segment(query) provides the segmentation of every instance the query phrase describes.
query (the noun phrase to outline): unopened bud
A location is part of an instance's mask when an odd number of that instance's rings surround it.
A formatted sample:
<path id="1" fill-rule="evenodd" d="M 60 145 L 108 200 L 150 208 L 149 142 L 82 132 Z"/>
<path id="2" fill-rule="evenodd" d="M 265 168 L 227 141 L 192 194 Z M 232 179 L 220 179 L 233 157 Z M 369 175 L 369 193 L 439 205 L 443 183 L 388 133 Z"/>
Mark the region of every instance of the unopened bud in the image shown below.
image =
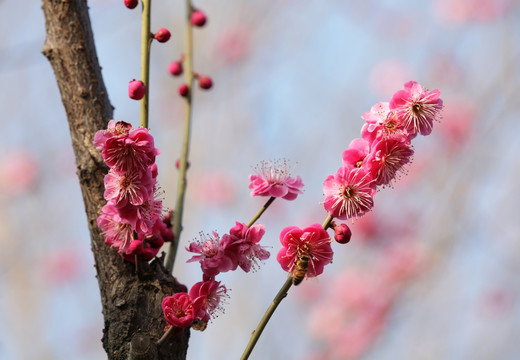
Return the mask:
<path id="1" fill-rule="evenodd" d="M 183 73 L 183 69 L 182 64 L 180 61 L 172 61 L 168 66 L 168 71 L 171 75 L 176 76 L 178 76 L 182 74 Z"/>
<path id="2" fill-rule="evenodd" d="M 189 89 L 187 84 L 184 83 L 180 85 L 178 89 L 179 93 L 182 97 L 187 97 L 189 92 Z"/>
<path id="3" fill-rule="evenodd" d="M 133 80 L 129 82 L 128 89 L 128 93 L 129 97 L 135 100 L 141 100 L 144 96 L 146 92 L 146 88 L 143 82 L 142 81 L 133 79 Z"/>
<path id="4" fill-rule="evenodd" d="M 138 0 L 124 0 L 124 4 L 127 8 L 132 9 L 134 9 L 138 4 Z"/>
<path id="5" fill-rule="evenodd" d="M 195 26 L 200 27 L 204 26 L 207 20 L 207 18 L 205 14 L 201 11 L 200 10 L 196 10 L 192 13 L 190 21 L 192 25 Z"/>
<path id="6" fill-rule="evenodd" d="M 199 76 L 198 79 L 198 84 L 201 89 L 206 89 L 206 90 L 211 88 L 213 84 L 211 78 L 207 76 Z"/>
<path id="7" fill-rule="evenodd" d="M 349 242 L 351 238 L 352 234 L 352 233 L 349 227 L 345 224 L 338 224 L 334 229 L 334 238 L 338 243 L 345 244 Z"/>
<path id="8" fill-rule="evenodd" d="M 158 42 L 162 43 L 166 42 L 170 39 L 171 35 L 170 31 L 168 29 L 164 28 L 160 28 L 154 35 L 154 37 Z"/>

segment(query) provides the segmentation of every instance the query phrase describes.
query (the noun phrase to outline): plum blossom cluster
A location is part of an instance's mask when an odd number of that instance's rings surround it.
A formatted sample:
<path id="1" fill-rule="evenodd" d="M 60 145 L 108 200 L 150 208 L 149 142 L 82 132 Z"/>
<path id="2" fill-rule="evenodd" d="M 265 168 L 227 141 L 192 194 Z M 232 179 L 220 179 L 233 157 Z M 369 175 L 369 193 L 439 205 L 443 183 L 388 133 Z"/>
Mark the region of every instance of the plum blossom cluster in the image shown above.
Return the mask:
<path id="1" fill-rule="evenodd" d="M 237 221 L 235 225 L 225 234 L 221 236 L 215 231 L 210 234 L 200 233 L 199 239 L 192 241 L 185 250 L 195 254 L 188 262 L 199 262 L 203 275 L 203 281 L 195 284 L 189 291 L 180 292 L 164 299 L 162 304 L 164 315 L 169 325 L 179 328 L 191 327 L 198 330 L 204 330 L 207 323 L 221 307 L 222 300 L 227 296 L 227 289 L 214 279 L 218 274 L 236 270 L 240 268 L 246 273 L 256 269 L 261 262 L 269 258 L 270 254 L 260 243 L 265 231 L 265 226 L 260 224 L 250 226 Z M 250 187 L 252 196 L 263 196 L 280 197 L 287 200 L 294 200 L 301 191 L 303 184 L 300 177 L 294 178 L 290 177 L 286 160 L 282 163 L 264 162 L 256 174 L 250 176 Z M 303 236 L 302 243 L 308 244 L 308 249 L 313 248 L 315 254 L 310 261 L 312 273 L 320 274 L 323 270 L 323 266 L 331 260 L 327 258 L 331 251 L 327 241 L 331 239 L 321 227 L 318 236 L 314 234 Z M 306 253 L 303 245 L 300 250 L 291 247 L 291 251 L 302 255 Z M 288 267 L 295 267 L 292 263 Z M 289 259 L 289 255 L 284 258 Z"/>
<path id="2" fill-rule="evenodd" d="M 260 224 L 253 225 L 249 227 L 245 224 L 236 221 L 236 225 L 230 229 L 229 233 L 220 237 L 217 232 L 212 232 L 212 235 L 200 233 L 200 240 L 191 242 L 186 251 L 198 254 L 187 261 L 192 262 L 199 261 L 204 276 L 210 278 L 214 277 L 220 273 L 236 270 L 239 266 L 243 271 L 247 272 L 258 267 L 259 262 L 269 258 L 270 253 L 262 246 L 259 243 L 265 233 L 265 226 Z"/>
<path id="3" fill-rule="evenodd" d="M 214 231 L 211 235 L 200 233 L 200 240 L 191 242 L 186 250 L 196 254 L 187 262 L 199 262 L 203 273 L 203 281 L 197 283 L 188 291 L 180 292 L 165 298 L 162 303 L 164 315 L 169 325 L 179 328 L 185 328 L 191 326 L 197 330 L 204 330 L 209 320 L 224 311 L 222 304 L 227 295 L 227 288 L 219 282 L 215 280 L 215 276 L 224 272 L 235 270 L 239 267 L 246 272 L 256 268 L 259 262 L 267 259 L 271 255 L 259 243 L 265 232 L 265 227 L 261 225 L 254 225 L 250 227 L 237 221 L 235 226 L 231 228 L 229 232 L 221 237 Z"/>
<path id="4" fill-rule="evenodd" d="M 410 163 L 414 153 L 411 142 L 417 135 L 429 135 L 433 127 L 433 123 L 439 119 L 443 103 L 441 99 L 439 90 L 430 91 L 413 80 L 405 83 L 403 88 L 395 93 L 389 102 L 380 102 L 373 106 L 370 111 L 361 116 L 366 121 L 361 130 L 361 138 L 354 139 L 343 153 L 343 160 L 342 165 L 335 174 L 327 176 L 323 185 L 325 210 L 334 218 L 347 219 L 361 216 L 370 210 L 374 205 L 373 198 L 379 186 L 391 186 L 393 181 L 405 170 L 405 166 Z"/>
<path id="5" fill-rule="evenodd" d="M 106 243 L 115 248 L 128 261 L 135 262 L 135 256 L 140 255 L 144 260 L 149 261 L 156 255 L 164 242 L 173 240 L 171 224 L 167 225 L 168 221 L 162 219 L 162 202 L 157 199 L 157 167 L 155 163 L 155 159 L 159 152 L 154 145 L 154 140 L 146 128 L 139 128 L 133 129 L 131 124 L 121 121 L 117 122 L 110 120 L 107 130 L 101 130 L 96 133 L 93 142 L 97 149 L 101 151 L 102 157 L 110 169 L 104 180 L 105 186 L 104 196 L 107 201 L 97 221 L 104 234 Z"/>
<path id="6" fill-rule="evenodd" d="M 250 226 L 237 221 L 235 225 L 225 234 L 221 236 L 215 231 L 210 234 L 200 233 L 199 239 L 192 241 L 185 250 L 195 254 L 188 262 L 199 262 L 203 275 L 203 281 L 195 284 L 189 291 L 180 292 L 164 299 L 162 304 L 164 315 L 169 325 L 179 328 L 190 327 L 199 330 L 204 330 L 208 321 L 221 306 L 222 301 L 227 295 L 227 289 L 214 279 L 218 274 L 236 270 L 240 268 L 246 273 L 259 267 L 259 263 L 269 258 L 270 254 L 260 243 L 265 231 L 265 226 L 260 224 Z M 249 188 L 252 189 L 251 196 L 263 196 L 280 197 L 287 200 L 294 200 L 301 191 L 303 184 L 300 177 L 294 178 L 290 177 L 286 161 L 282 162 L 263 162 L 261 167 L 255 175 L 251 175 Z M 320 258 L 312 257 L 311 264 L 314 272 L 321 273 L 325 262 Z M 175 72 L 179 71 L 180 63 L 175 63 Z"/>
<path id="7" fill-rule="evenodd" d="M 222 285 L 219 281 L 211 280 L 196 283 L 192 287 L 189 292 L 180 292 L 164 298 L 162 302 L 163 313 L 168 325 L 181 329 L 192 326 L 199 330 L 204 330 L 208 321 L 220 312 L 223 312 L 223 300 L 228 296 L 226 287 Z"/>

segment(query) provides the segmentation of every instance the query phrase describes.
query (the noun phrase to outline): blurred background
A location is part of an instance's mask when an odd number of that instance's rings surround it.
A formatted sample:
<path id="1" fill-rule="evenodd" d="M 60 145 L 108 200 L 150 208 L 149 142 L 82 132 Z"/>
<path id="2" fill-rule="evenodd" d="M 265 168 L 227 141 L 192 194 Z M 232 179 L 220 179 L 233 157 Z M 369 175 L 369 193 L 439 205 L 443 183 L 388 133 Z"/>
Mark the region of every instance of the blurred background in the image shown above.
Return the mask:
<path id="1" fill-rule="evenodd" d="M 214 87 L 209 91 L 195 91 L 191 162 L 182 246 L 198 236 L 199 231 L 226 233 L 237 221 L 248 222 L 266 199 L 249 197 L 248 176 L 260 161 L 285 157 L 294 165 L 293 176 L 302 176 L 306 191 L 294 201 L 277 200 L 259 222 L 267 226 L 264 243 L 273 255 L 256 273 L 224 273 L 218 278 L 231 290 L 225 311 L 202 333 L 193 330 L 187 359 L 237 359 L 286 276 L 275 259 L 281 230 L 290 224 L 301 227 L 324 221 L 322 182 L 341 165 L 341 155 L 363 126 L 362 114 L 378 101 L 385 101 L 408 80 L 415 80 L 430 89 L 440 88 L 445 105 L 442 122 L 435 124 L 432 135 L 414 139 L 415 156 L 406 176 L 376 195 L 374 211 L 351 225 L 354 237 L 348 245 L 333 244 L 334 261 L 319 278 L 307 280 L 291 291 L 269 323 L 250 359 L 328 360 L 353 359 L 518 359 L 520 355 L 520 231 L 519 162 L 520 104 L 520 10 L 518 0 L 347 1 L 220 1 L 200 0 L 193 4 L 208 14 L 207 26 L 195 30 L 195 71 L 213 77 Z M 52 69 L 41 53 L 45 37 L 44 17 L 38 3 L 0 0 L 0 119 L 2 139 L 0 150 L 0 359 L 106 359 L 101 343 L 103 321 L 87 228 L 66 119 Z M 173 208 L 184 107 L 176 90 L 183 80 L 167 74 L 167 64 L 180 58 L 184 45 L 184 1 L 155 1 L 152 10 L 152 31 L 165 26 L 173 32 L 169 43 L 152 45 L 150 128 L 162 153 L 157 159 L 165 206 Z M 139 77 L 140 7 L 129 11 L 120 0 L 89 0 L 98 54 L 116 119 L 139 125 L 139 103 L 127 97 L 127 82 Z M 173 273 L 188 287 L 202 278 L 198 263 L 185 264 L 190 255 L 182 250 Z"/>

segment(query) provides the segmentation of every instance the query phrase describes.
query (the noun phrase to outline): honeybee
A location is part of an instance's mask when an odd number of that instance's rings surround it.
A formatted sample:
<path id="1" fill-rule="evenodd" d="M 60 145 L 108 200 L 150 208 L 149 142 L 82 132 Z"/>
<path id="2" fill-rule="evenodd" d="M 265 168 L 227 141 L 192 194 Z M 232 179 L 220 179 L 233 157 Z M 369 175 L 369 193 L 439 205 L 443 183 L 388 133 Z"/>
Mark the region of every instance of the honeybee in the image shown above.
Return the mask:
<path id="1" fill-rule="evenodd" d="M 308 270 L 310 257 L 303 255 L 298 258 L 298 259 L 295 263 L 295 267 L 292 274 L 292 279 L 293 285 L 297 286 L 301 283 L 305 276 Z"/>
<path id="2" fill-rule="evenodd" d="M 199 319 L 195 319 L 191 327 L 192 327 L 192 329 L 200 331 L 204 331 L 207 327 L 207 322 L 203 322 L 205 321 Z"/>

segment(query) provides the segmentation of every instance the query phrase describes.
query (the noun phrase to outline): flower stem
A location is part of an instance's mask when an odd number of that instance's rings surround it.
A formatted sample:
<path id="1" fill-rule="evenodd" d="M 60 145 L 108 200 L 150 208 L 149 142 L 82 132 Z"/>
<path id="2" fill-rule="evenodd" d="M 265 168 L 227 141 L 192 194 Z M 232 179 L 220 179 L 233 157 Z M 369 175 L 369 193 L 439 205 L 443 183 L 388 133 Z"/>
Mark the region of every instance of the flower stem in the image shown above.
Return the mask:
<path id="1" fill-rule="evenodd" d="M 254 332 L 252 333 L 251 338 L 243 354 L 242 355 L 241 360 L 247 360 L 263 331 L 266 325 L 270 319 L 272 315 L 280 303 L 287 295 L 288 291 L 293 283 L 290 275 L 273 300 Z"/>
<path id="2" fill-rule="evenodd" d="M 144 128 L 148 128 L 149 100 L 149 76 L 150 54 L 150 50 L 152 39 L 150 35 L 151 0 L 142 0 L 142 19 L 141 54 L 141 80 L 145 86 L 145 94 L 141 101 L 140 123 L 140 127 Z"/>
<path id="3" fill-rule="evenodd" d="M 328 230 L 327 229 L 330 225 L 333 219 L 334 218 L 330 215 L 328 215 L 324 222 L 322 226 L 324 230 Z"/>
<path id="4" fill-rule="evenodd" d="M 193 59 L 193 45 L 192 26 L 190 20 L 193 8 L 190 0 L 186 0 L 186 52 L 184 56 L 185 80 L 188 87 L 188 94 L 185 98 L 185 128 L 179 165 L 179 170 L 176 202 L 173 217 L 173 228 L 174 240 L 171 244 L 166 263 L 166 269 L 172 271 L 180 240 L 180 236 L 182 229 L 182 221 L 186 188 L 187 184 L 186 177 L 191 131 L 192 109 L 192 102 L 193 96 L 192 91 L 194 78 L 192 69 Z"/>
<path id="5" fill-rule="evenodd" d="M 267 323 L 270 319 L 272 315 L 280 303 L 287 295 L 290 288 L 293 284 L 293 277 L 289 275 L 287 280 L 277 294 L 269 307 L 262 318 L 254 332 L 252 333 L 251 338 L 242 355 L 241 360 L 247 360 L 256 344 L 264 329 Z M 252 225 L 272 202 L 276 198 L 271 197 L 268 201 L 255 217 L 251 221 L 248 225 L 248 227 Z M 332 215 L 328 215 L 322 225 L 325 230 L 329 227 L 333 219 Z"/>
<path id="6" fill-rule="evenodd" d="M 248 228 L 252 226 L 261 216 L 269 206 L 273 203 L 276 198 L 274 197 L 270 197 L 269 199 L 264 205 L 258 212 L 250 221 L 247 225 Z"/>

